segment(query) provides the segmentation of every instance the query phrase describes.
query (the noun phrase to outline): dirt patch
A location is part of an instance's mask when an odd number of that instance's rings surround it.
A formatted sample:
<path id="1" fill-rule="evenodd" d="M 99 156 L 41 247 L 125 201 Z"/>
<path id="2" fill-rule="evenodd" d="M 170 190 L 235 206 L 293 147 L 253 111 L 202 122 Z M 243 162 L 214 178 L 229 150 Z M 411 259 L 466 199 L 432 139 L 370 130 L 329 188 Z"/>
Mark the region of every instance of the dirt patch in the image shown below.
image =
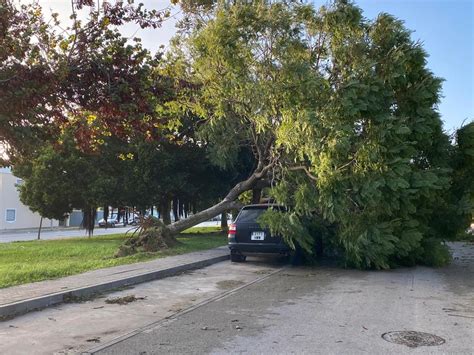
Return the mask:
<path id="1" fill-rule="evenodd" d="M 245 284 L 245 282 L 237 280 L 222 280 L 224 281 L 220 281 L 216 284 L 219 289 L 229 289 L 236 288 Z"/>
<path id="2" fill-rule="evenodd" d="M 145 297 L 135 297 L 135 295 L 126 295 L 128 296 L 114 298 L 110 298 L 105 300 L 105 303 L 110 304 L 114 304 L 125 305 L 139 300 L 143 300 L 147 298 Z"/>
<path id="3" fill-rule="evenodd" d="M 101 338 L 99 337 L 95 337 L 93 338 L 87 339 L 86 342 L 88 342 L 99 343 Z"/>
<path id="4" fill-rule="evenodd" d="M 174 313 L 179 312 L 188 307 L 193 303 L 187 302 L 178 302 L 180 303 L 173 304 L 168 311 L 168 312 L 172 312 Z"/>
<path id="5" fill-rule="evenodd" d="M 382 338 L 387 341 L 398 344 L 407 346 L 411 348 L 415 348 L 421 346 L 437 346 L 441 345 L 445 343 L 444 339 L 436 335 L 428 333 L 413 331 L 394 331 L 382 334 Z"/>
<path id="6" fill-rule="evenodd" d="M 64 295 L 63 300 L 64 303 L 82 303 L 90 301 L 95 299 L 104 297 L 104 296 L 97 293 L 95 293 L 90 295 L 84 296 L 77 296 L 72 294 L 68 294 Z"/>

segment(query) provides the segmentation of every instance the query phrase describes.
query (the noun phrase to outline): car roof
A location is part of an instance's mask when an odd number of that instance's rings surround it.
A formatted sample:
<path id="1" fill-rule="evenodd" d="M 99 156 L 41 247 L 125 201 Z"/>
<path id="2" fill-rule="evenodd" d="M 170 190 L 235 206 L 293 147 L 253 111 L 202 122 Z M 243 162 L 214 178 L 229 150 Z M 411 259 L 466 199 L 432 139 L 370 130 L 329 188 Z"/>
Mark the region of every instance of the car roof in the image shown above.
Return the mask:
<path id="1" fill-rule="evenodd" d="M 257 209 L 262 208 L 275 207 L 279 207 L 284 208 L 284 206 L 282 205 L 277 204 L 273 203 L 266 203 L 264 204 L 254 204 L 246 205 L 241 209 L 250 209 L 254 208 Z"/>

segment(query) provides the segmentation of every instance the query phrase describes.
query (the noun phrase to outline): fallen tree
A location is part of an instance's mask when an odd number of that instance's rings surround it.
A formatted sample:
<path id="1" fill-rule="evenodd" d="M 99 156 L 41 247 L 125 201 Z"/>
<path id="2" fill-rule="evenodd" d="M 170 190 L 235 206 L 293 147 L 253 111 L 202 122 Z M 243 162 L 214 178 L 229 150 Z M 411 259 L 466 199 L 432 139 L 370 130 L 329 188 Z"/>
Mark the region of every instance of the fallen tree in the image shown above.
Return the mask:
<path id="1" fill-rule="evenodd" d="M 161 250 L 173 246 L 177 243 L 175 236 L 185 230 L 230 210 L 239 209 L 244 205 L 237 199 L 241 194 L 252 189 L 262 179 L 267 175 L 273 164 L 264 165 L 260 164 L 247 180 L 237 183 L 220 202 L 206 209 L 189 216 L 176 222 L 166 225 L 162 222 L 151 217 L 143 220 L 135 234 L 120 247 L 116 255 L 118 257 L 126 256 L 139 251 L 144 251 L 151 252 Z"/>
<path id="2" fill-rule="evenodd" d="M 359 7 L 342 0 L 316 11 L 312 6 L 293 3 L 219 3 L 205 16 L 197 16 L 191 29 L 176 42 L 181 45 L 168 54 L 172 62 L 189 69 L 182 71 L 198 90 L 186 92 L 187 101 L 180 104 L 202 118 L 197 136 L 208 144 L 216 164 L 231 164 L 240 145 L 250 146 L 259 165 L 249 179 L 236 186 L 222 202 L 186 221 L 170 226 L 170 231 L 177 232 L 220 212 L 264 175 L 271 181 L 273 197 L 288 208 L 286 213 L 269 213 L 263 222 L 275 233 L 281 234 L 290 245 L 299 244 L 310 252 L 316 235 L 325 234 L 328 242 L 342 254 L 346 265 L 362 268 L 388 268 L 402 264 L 428 263 L 439 266 L 449 260 L 449 253 L 440 242 L 448 237 L 432 223 L 438 201 L 445 203 L 452 175 L 449 163 L 451 146 L 437 111 L 442 81 L 426 68 L 426 54 L 420 44 L 411 40 L 410 33 L 400 21 L 384 13 L 373 20 L 365 20 Z"/>

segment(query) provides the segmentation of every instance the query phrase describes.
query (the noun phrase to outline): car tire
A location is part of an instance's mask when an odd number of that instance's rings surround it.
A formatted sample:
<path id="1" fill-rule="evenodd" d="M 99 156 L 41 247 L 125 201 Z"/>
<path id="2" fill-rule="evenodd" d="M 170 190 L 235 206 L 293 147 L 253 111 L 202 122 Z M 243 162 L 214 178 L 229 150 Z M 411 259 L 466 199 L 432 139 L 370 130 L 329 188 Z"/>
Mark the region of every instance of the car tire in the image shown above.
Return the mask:
<path id="1" fill-rule="evenodd" d="M 230 257 L 231 262 L 244 262 L 246 260 L 246 256 L 240 255 L 241 254 L 232 253 L 231 252 Z"/>
<path id="2" fill-rule="evenodd" d="M 299 266 L 303 264 L 303 252 L 302 248 L 298 245 L 297 245 L 295 250 L 291 251 L 288 256 L 288 262 L 293 266 Z"/>

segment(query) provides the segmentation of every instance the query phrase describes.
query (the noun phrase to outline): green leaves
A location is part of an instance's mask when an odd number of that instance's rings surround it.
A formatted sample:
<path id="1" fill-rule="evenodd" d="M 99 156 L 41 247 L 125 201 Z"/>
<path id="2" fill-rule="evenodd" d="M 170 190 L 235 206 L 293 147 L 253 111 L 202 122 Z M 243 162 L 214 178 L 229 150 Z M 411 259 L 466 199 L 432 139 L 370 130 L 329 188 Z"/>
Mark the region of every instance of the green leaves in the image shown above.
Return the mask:
<path id="1" fill-rule="evenodd" d="M 269 209 L 261 216 L 259 218 L 258 222 L 264 227 L 268 227 L 270 230 L 272 235 L 282 236 L 286 243 L 294 250 L 296 247 L 295 243 L 298 243 L 304 250 L 310 254 L 312 253 L 312 248 L 314 241 L 307 228 L 301 221 L 301 219 L 295 213 L 284 213 L 274 210 Z"/>
<path id="2" fill-rule="evenodd" d="M 266 158 L 277 155 L 279 170 L 272 192 L 275 199 L 289 208 L 287 213 L 270 212 L 261 220 L 276 233 L 281 233 L 291 246 L 296 242 L 309 247 L 310 223 L 321 219 L 332 226 L 333 242 L 342 250 L 347 264 L 362 268 L 388 268 L 403 260 L 416 260 L 424 239 L 430 236 L 430 220 L 436 208 L 434 202 L 449 187 L 449 176 L 441 157 L 447 154 L 446 136 L 442 132 L 442 124 L 436 111 L 441 81 L 426 68 L 426 54 L 419 44 L 411 41 L 409 32 L 400 21 L 383 13 L 374 22 L 364 19 L 359 8 L 345 2 L 337 2 L 334 6 L 317 12 L 309 6 L 290 4 L 245 4 L 217 6 L 213 18 L 190 37 L 191 64 L 203 89 L 200 101 L 201 114 L 207 123 L 201 128 L 219 160 L 226 161 L 242 144 L 251 146 L 257 157 L 261 146 L 260 135 L 274 139 L 275 143 Z"/>

